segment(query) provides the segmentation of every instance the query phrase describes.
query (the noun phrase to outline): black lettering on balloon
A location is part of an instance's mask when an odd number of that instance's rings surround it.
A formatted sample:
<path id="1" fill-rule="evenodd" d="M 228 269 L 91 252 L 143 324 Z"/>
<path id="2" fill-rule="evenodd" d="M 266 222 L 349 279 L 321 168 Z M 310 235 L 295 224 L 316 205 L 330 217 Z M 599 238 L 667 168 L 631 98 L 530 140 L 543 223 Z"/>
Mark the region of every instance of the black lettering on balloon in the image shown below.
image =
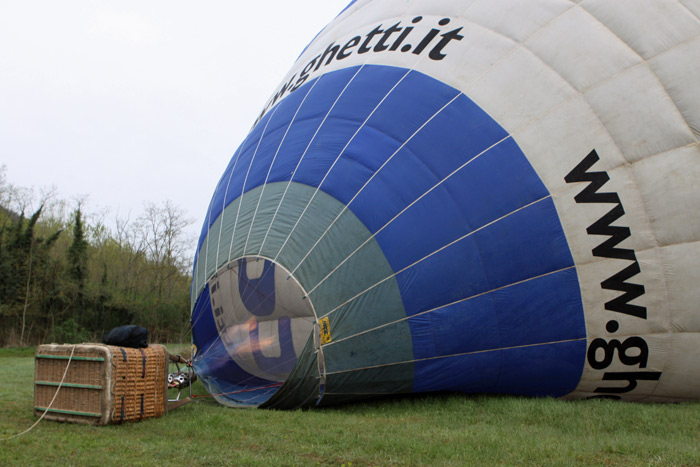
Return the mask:
<path id="1" fill-rule="evenodd" d="M 441 52 L 452 40 L 460 41 L 465 37 L 458 33 L 464 28 L 460 27 L 458 28 L 443 34 L 441 34 L 442 39 L 436 44 L 429 54 L 429 58 L 438 61 L 443 59 L 447 56 Z"/>
<path id="2" fill-rule="evenodd" d="M 424 20 L 423 16 L 414 16 L 411 21 L 412 26 L 406 26 L 400 21 L 382 30 L 382 24 L 376 25 L 366 34 L 354 36 L 342 46 L 333 42 L 329 44 L 323 53 L 316 56 L 297 71 L 288 82 L 284 83 L 281 87 L 268 102 L 255 121 L 254 125 L 258 123 L 268 111 L 282 98 L 287 94 L 295 91 L 308 82 L 311 75 L 334 62 L 344 60 L 354 54 L 378 53 L 399 51 L 404 53 L 411 52 L 417 56 L 428 50 L 427 56 L 434 61 L 442 61 L 447 55 L 445 51 L 450 43 L 460 41 L 465 37 L 458 33 L 464 28 L 460 27 L 444 33 L 442 28 L 451 22 L 451 18 L 442 18 L 437 23 L 438 27 L 434 27 L 427 32 L 414 48 L 412 44 L 405 42 L 418 23 Z"/>
<path id="3" fill-rule="evenodd" d="M 384 31 L 381 27 L 381 24 L 368 33 L 365 40 L 358 50 L 357 54 L 363 54 L 368 52 L 372 50 L 372 46 L 369 45 L 373 38 L 377 35 L 384 33 Z"/>
<path id="4" fill-rule="evenodd" d="M 343 46 L 340 50 L 337 55 L 337 60 L 342 60 L 350 56 L 352 52 L 349 52 L 349 50 L 357 46 L 361 40 L 361 36 L 355 36 Z"/>
<path id="5" fill-rule="evenodd" d="M 607 203 L 615 205 L 610 211 L 586 229 L 588 234 L 608 236 L 609 238 L 592 250 L 593 256 L 633 261 L 633 263 L 609 278 L 601 282 L 601 288 L 608 290 L 623 292 L 623 294 L 605 303 L 605 309 L 643 319 L 647 319 L 647 309 L 643 306 L 634 305 L 629 303 L 645 293 L 644 285 L 626 282 L 641 272 L 634 250 L 617 247 L 621 242 L 631 236 L 629 227 L 615 226 L 611 224 L 621 218 L 625 213 L 623 206 L 618 194 L 614 192 L 598 192 L 610 179 L 608 173 L 603 171 L 593 172 L 588 170 L 600 159 L 597 153 L 594 149 L 565 177 L 566 183 L 589 182 L 574 199 L 578 203 Z"/>
<path id="6" fill-rule="evenodd" d="M 648 360 L 649 352 L 648 346 L 645 340 L 638 336 L 632 336 L 621 342 L 616 339 L 606 341 L 601 338 L 594 339 L 590 344 L 587 353 L 588 364 L 594 369 L 599 370 L 607 368 L 612 362 L 614 358 L 616 349 L 618 353 L 618 358 L 621 363 L 628 366 L 632 366 L 636 365 L 640 368 L 646 368 Z M 602 359 L 598 361 L 599 350 L 603 351 Z"/>

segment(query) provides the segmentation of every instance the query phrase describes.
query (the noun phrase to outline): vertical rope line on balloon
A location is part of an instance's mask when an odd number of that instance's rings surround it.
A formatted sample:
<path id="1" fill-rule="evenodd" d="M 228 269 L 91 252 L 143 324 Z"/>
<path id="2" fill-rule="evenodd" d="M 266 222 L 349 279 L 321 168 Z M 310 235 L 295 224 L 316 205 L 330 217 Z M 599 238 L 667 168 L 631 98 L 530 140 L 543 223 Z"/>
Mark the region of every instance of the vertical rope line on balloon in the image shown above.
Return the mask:
<path id="1" fill-rule="evenodd" d="M 407 266 L 377 282 L 371 286 L 332 309 L 322 317 L 328 316 L 342 307 L 358 298 L 384 282 L 402 273 L 425 260 L 480 231 L 510 216 L 547 199 L 551 199 L 551 194 L 529 203 L 475 229 L 419 259 Z"/>
<path id="2" fill-rule="evenodd" d="M 569 102 L 576 98 L 576 96 L 568 99 L 539 116 L 527 122 L 512 132 L 512 133 L 493 144 L 456 169 L 408 205 L 401 211 L 371 236 L 357 248 L 340 263 L 325 277 L 311 289 L 308 291 L 309 295 L 322 283 L 348 260 L 370 241 L 374 238 L 391 223 L 417 202 L 476 159 L 485 154 L 492 149 L 511 138 L 516 134 L 525 129 L 534 123 L 549 115 Z"/>
<path id="3" fill-rule="evenodd" d="M 220 267 L 219 266 L 219 258 L 220 244 L 222 233 L 225 217 L 226 200 L 227 198 L 230 185 L 233 175 L 235 172 L 237 164 L 243 151 L 242 149 L 247 140 L 247 137 L 241 145 L 238 151 L 228 180 L 223 198 L 219 233 L 217 241 L 216 268 Z"/>
<path id="4" fill-rule="evenodd" d="M 495 143 L 470 159 L 444 178 L 434 185 L 405 207 L 391 219 L 367 239 L 343 260 L 311 289 L 308 291 L 309 295 L 326 280 L 338 269 L 353 256 L 382 231 L 392 223 L 410 208 L 458 172 L 478 158 L 511 137 L 510 135 Z"/>
<path id="5" fill-rule="evenodd" d="M 413 71 L 413 66 L 401 77 L 379 102 L 365 119 L 345 145 L 333 162 L 316 188 L 312 196 L 295 223 L 276 255 L 275 262 L 293 234 L 296 228 L 316 196 L 324 182 L 340 158 L 344 153 L 354 139 L 364 127 L 369 120 L 402 81 Z"/>
<path id="6" fill-rule="evenodd" d="M 282 197 L 276 208 L 275 212 L 269 225 L 260 248 L 260 252 L 261 252 L 281 206 L 285 198 L 296 173 L 301 163 L 323 125 L 334 108 L 337 103 L 358 74 L 365 66 L 363 63 L 357 70 L 341 91 L 327 112 L 307 145 L 298 162 L 286 186 Z"/>
<path id="7" fill-rule="evenodd" d="M 231 260 L 232 249 L 234 241 L 237 224 L 239 217 L 246 185 L 250 171 L 260 145 L 266 133 L 267 129 L 275 114 L 281 105 L 277 105 L 273 110 L 264 127 L 255 149 L 253 154 L 242 185 L 240 197 L 238 199 L 238 206 L 231 237 L 231 241 L 227 261 Z"/>
<path id="8" fill-rule="evenodd" d="M 355 194 L 346 205 L 342 208 L 340 212 L 307 252 L 290 274 L 292 274 L 296 271 L 335 224 L 342 215 L 348 210 L 350 205 L 389 162 L 431 121 L 458 98 L 463 94 L 459 91 L 450 101 L 445 104 L 436 112 L 431 116 L 401 144 L 399 148 L 394 151 L 389 157 L 369 178 L 364 184 Z M 314 289 L 319 285 L 317 284 Z"/>
<path id="9" fill-rule="evenodd" d="M 275 161 L 291 127 L 296 119 L 298 114 L 305 102 L 307 98 L 311 93 L 316 85 L 323 77 L 323 75 L 313 82 L 295 112 L 287 127 L 283 136 L 273 157 L 267 172 L 265 180 L 263 184 L 251 222 L 244 246 L 242 255 L 245 256 L 247 247 L 254 222 L 262 199 L 264 194 L 265 188 L 268 182 L 271 171 Z"/>
<path id="10" fill-rule="evenodd" d="M 211 213 L 213 206 L 213 202 L 214 198 L 212 198 L 209 205 L 208 214 L 206 219 L 207 225 L 207 231 L 206 235 L 204 267 L 204 276 L 206 276 L 207 262 L 208 253 L 209 237 L 210 229 Z M 197 292 L 199 289 L 199 273 L 201 262 L 201 257 L 199 262 L 197 261 L 195 273 L 195 282 L 197 286 Z"/>
<path id="11" fill-rule="evenodd" d="M 222 204 L 222 209 L 219 236 L 217 242 L 217 246 L 216 263 L 215 268 L 218 268 L 218 263 L 221 235 L 223 225 L 225 209 L 225 205 L 230 183 L 239 159 L 243 152 L 242 148 L 250 136 L 250 133 L 244 140 L 237 152 L 237 156 L 234 162 L 227 184 Z M 205 248 L 204 270 L 205 282 L 208 266 L 208 251 L 210 232 L 212 210 L 216 192 L 210 202 L 207 218 L 207 230 Z M 194 281 L 196 288 L 196 292 L 198 295 L 200 288 L 199 279 L 199 275 L 198 271 L 200 270 L 201 259 L 196 263 Z M 190 325 L 190 330 L 192 330 L 197 321 L 201 320 L 201 315 L 197 320 Z"/>

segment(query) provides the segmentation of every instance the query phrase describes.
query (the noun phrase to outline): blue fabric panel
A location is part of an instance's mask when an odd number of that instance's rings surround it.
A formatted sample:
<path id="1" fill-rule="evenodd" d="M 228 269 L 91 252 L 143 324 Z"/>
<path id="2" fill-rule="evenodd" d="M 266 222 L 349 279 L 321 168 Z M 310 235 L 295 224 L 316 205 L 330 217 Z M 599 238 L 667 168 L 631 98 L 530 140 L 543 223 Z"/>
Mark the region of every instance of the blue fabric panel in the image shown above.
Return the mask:
<path id="1" fill-rule="evenodd" d="M 311 141 L 318 129 L 322 132 L 333 118 L 334 113 L 329 111 L 357 71 L 357 67 L 332 72 L 319 78 L 316 83 L 312 81 L 296 92 L 305 92 L 304 90 L 313 86 L 309 92 L 304 103 L 301 107 L 294 123 L 290 128 L 270 173 L 269 182 L 284 181 L 289 180 L 294 169 L 310 142 L 310 153 L 305 154 L 304 159 L 311 158 L 316 151 L 338 154 L 355 129 L 347 129 L 349 135 L 333 144 L 325 144 L 322 149 L 318 137 Z M 342 97 L 335 106 L 341 105 Z M 329 142 L 328 137 L 324 141 Z M 327 115 L 328 119 L 324 122 Z"/>
<path id="2" fill-rule="evenodd" d="M 586 339 L 576 341 L 505 350 L 502 351 L 502 367 L 501 376 L 495 388 L 495 392 L 536 396 L 548 396 L 557 397 L 562 396 L 574 390 L 580 379 L 585 357 L 586 347 Z"/>
<path id="3" fill-rule="evenodd" d="M 440 87 L 434 94 L 417 94 L 415 90 L 429 85 L 435 80 L 416 72 L 411 72 L 396 86 L 372 115 L 365 125 L 349 145 L 328 177 L 322 188 L 341 202 L 347 204 L 377 169 L 423 125 L 429 120 L 447 103 L 458 94 L 457 90 L 444 86 Z"/>
<path id="4" fill-rule="evenodd" d="M 551 200 L 545 200 L 516 213 L 472 235 L 429 257 L 397 276 L 406 311 L 408 316 L 424 311 L 467 297 L 573 265 L 573 260 L 566 246 L 551 237 L 557 226 L 553 226 L 551 216 L 557 216 Z M 401 255 L 401 249 L 378 236 L 379 245 L 386 245 L 384 250 L 390 263 L 395 257 L 390 254 L 394 251 Z M 431 237 L 423 241 L 430 246 L 427 250 L 440 248 L 446 243 L 436 243 Z M 401 246 L 408 244 L 403 239 L 393 238 Z M 546 256 L 541 253 L 547 251 Z"/>
<path id="5" fill-rule="evenodd" d="M 192 339 L 198 350 L 202 351 L 212 341 L 218 338 L 218 333 L 213 319 L 213 315 L 211 307 L 209 287 L 207 285 L 200 294 L 196 302 L 190 318 L 192 325 Z"/>
<path id="6" fill-rule="evenodd" d="M 312 86 L 308 85 L 303 87 L 282 101 L 271 118 L 271 123 L 264 135 L 257 150 L 249 151 L 255 158 L 251 166 L 249 162 L 246 167 L 250 166 L 250 171 L 245 186 L 246 192 L 264 183 L 273 158 L 282 144 L 287 144 L 287 140 L 293 141 L 297 139 L 293 131 L 297 129 L 291 124 L 293 117 L 299 118 L 299 114 L 303 101 Z M 308 131 L 299 136 L 309 138 L 314 134 Z M 243 183 L 237 179 L 235 186 L 241 188 Z M 302 154 L 295 154 L 297 160 Z M 231 201 L 236 198 L 232 197 Z"/>
<path id="7" fill-rule="evenodd" d="M 412 317 L 408 320 L 413 338 L 413 348 L 416 359 L 453 355 L 500 348 L 501 344 L 498 319 L 491 295 L 485 295 L 440 308 L 429 313 Z"/>
<path id="8" fill-rule="evenodd" d="M 505 218 L 474 234 L 491 289 L 500 287 L 574 265 L 554 204 L 550 198 L 532 205 Z"/>
<path id="9" fill-rule="evenodd" d="M 288 180 L 316 130 L 320 130 L 300 166 L 295 181 L 317 187 L 332 164 L 360 125 L 392 87 L 406 74 L 406 70 L 390 67 L 366 67 L 358 74 L 339 99 L 339 95 L 357 72 L 358 66 L 330 73 L 322 77 L 312 90 L 313 81 L 306 84 L 283 100 L 265 115 L 248 136 L 235 155 L 220 180 L 214 193 L 211 217 L 205 221 L 198 247 L 202 244 L 207 229 L 221 213 L 222 208 L 240 196 L 249 166 L 251 169 L 244 189 L 248 191 L 264 183 L 274 154 L 279 151 L 268 182 Z M 320 126 L 336 99 L 337 103 L 327 120 Z M 287 130 L 288 126 L 298 109 L 295 123 Z M 287 135 L 281 147 L 279 147 L 286 131 Z M 308 97 L 300 107 L 308 92 Z M 231 175 L 235 162 L 235 172 Z M 223 200 L 228 185 L 228 193 Z"/>
<path id="10" fill-rule="evenodd" d="M 246 264 L 246 259 L 238 259 L 238 288 L 241 299 L 246 309 L 252 314 L 259 317 L 268 316 L 275 312 L 275 279 L 274 275 L 275 267 L 275 263 L 264 259 L 263 271 L 260 277 L 253 279 L 249 279 Z"/>
<path id="11" fill-rule="evenodd" d="M 496 291 L 491 294 L 498 316 L 502 347 L 511 347 L 585 337 L 585 326 L 578 282 L 576 273 L 572 268 Z M 551 303 L 557 304 L 554 308 Z"/>
<path id="12" fill-rule="evenodd" d="M 367 66 L 360 71 L 341 97 L 314 141 L 313 149 L 301 163 L 299 171 L 299 177 L 295 177 L 295 181 L 317 187 L 345 146 L 350 141 L 357 130 L 392 88 L 407 72 L 403 69 L 390 67 L 377 67 Z M 326 182 L 323 187 L 324 191 L 331 187 Z M 385 101 L 380 107 L 384 107 Z"/>
<path id="13" fill-rule="evenodd" d="M 362 219 L 371 231 L 375 232 L 406 206 L 417 199 L 465 163 L 508 135 L 471 101 L 464 96 L 460 96 L 422 128 L 383 169 L 358 197 L 351 207 L 358 217 Z M 470 176 L 479 180 L 479 188 L 485 184 L 489 187 L 488 196 L 496 190 L 499 174 L 482 169 Z M 462 202 L 469 197 L 449 199 L 447 194 L 441 198 L 431 198 L 436 205 L 429 209 L 449 209 L 445 203 L 457 204 L 460 209 L 474 204 Z M 469 189 L 468 180 L 452 180 L 447 183 Z M 488 169 L 502 168 L 493 163 Z M 428 84 L 420 88 L 431 89 Z M 442 93 L 442 87 L 435 91 Z M 383 201 L 376 206 L 376 200 Z M 475 186 L 471 191 L 477 191 Z"/>
<path id="14" fill-rule="evenodd" d="M 242 192 L 248 191 L 263 182 L 272 159 L 285 133 L 287 126 L 297 110 L 305 94 L 300 90 L 282 101 L 269 113 L 270 122 L 266 130 L 264 121 L 259 122 L 255 129 L 261 128 L 265 130 L 264 134 L 253 139 L 251 145 L 241 153 L 236 169 L 231 177 L 229 190 L 224 204 L 227 205 L 240 196 Z"/>
<path id="15" fill-rule="evenodd" d="M 490 290 L 489 284 L 485 274 L 478 246 L 473 237 L 468 237 L 463 240 L 421 262 L 397 275 L 397 280 L 403 300 L 405 309 L 408 316 L 425 311 Z"/>
<path id="16" fill-rule="evenodd" d="M 398 270 L 475 229 L 483 226 L 523 206 L 547 195 L 547 191 L 512 139 L 508 139 L 469 164 L 410 208 L 381 232 L 377 237 L 394 269 Z M 409 190 L 397 182 L 410 175 L 402 174 L 394 177 L 389 188 L 393 192 Z M 392 239 L 402 236 L 402 243 L 398 244 Z M 404 244 L 416 246 L 414 248 L 403 248 Z M 425 180 L 426 175 L 419 175 L 418 180 Z"/>
<path id="17" fill-rule="evenodd" d="M 318 132 L 306 155 L 299 165 L 293 181 L 311 186 L 317 187 L 343 148 L 360 126 L 362 121 L 339 118 L 333 112 L 326 120 Z"/>
<path id="18" fill-rule="evenodd" d="M 460 391 L 470 393 L 490 392 L 498 380 L 501 357 L 501 351 L 487 352 L 415 362 L 415 376 L 413 388 L 413 392 L 448 391 Z"/>

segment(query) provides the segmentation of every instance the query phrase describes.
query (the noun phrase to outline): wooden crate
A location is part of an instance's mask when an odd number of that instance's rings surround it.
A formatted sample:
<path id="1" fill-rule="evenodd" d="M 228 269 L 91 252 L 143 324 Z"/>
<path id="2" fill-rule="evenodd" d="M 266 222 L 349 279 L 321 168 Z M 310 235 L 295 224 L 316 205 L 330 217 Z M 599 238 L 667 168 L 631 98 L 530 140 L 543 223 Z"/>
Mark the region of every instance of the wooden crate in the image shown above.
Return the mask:
<path id="1" fill-rule="evenodd" d="M 49 407 L 69 363 L 67 373 L 58 393 L 45 418 L 56 421 L 86 423 L 97 425 L 116 424 L 163 416 L 167 408 L 167 388 L 168 354 L 165 347 L 156 344 L 140 349 L 93 344 L 60 345 L 52 344 L 38 346 L 35 358 L 34 414 L 39 417 Z"/>

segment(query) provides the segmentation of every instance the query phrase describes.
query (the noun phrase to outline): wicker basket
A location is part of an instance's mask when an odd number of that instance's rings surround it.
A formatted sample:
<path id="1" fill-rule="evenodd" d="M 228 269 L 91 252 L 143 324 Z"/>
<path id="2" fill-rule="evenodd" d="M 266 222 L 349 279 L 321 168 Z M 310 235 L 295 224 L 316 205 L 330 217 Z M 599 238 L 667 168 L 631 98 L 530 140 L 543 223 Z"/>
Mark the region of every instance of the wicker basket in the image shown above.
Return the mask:
<path id="1" fill-rule="evenodd" d="M 46 415 L 46 419 L 66 422 L 87 423 L 96 425 L 117 424 L 129 421 L 136 421 L 163 416 L 167 406 L 167 388 L 168 354 L 164 346 L 154 344 L 142 349 L 117 347 L 97 344 L 62 345 L 52 344 L 38 346 L 35 358 L 34 414 L 40 417 L 51 403 L 70 359 L 70 364 L 63 383 L 57 396 Z M 75 350 L 71 359 L 70 357 L 74 346 Z"/>

